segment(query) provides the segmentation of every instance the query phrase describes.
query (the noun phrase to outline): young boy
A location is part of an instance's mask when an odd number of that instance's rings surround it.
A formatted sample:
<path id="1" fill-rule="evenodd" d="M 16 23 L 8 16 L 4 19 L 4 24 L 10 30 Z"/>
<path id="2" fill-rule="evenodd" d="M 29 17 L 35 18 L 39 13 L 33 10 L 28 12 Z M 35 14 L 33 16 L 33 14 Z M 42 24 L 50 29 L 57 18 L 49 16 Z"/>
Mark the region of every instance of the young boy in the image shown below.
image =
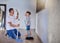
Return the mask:
<path id="1" fill-rule="evenodd" d="M 33 37 L 31 37 L 30 25 L 31 25 L 30 17 L 31 13 L 30 11 L 27 11 L 25 15 L 26 17 L 26 25 L 27 35 L 26 39 L 31 40 L 29 39 L 33 39 Z"/>
<path id="2" fill-rule="evenodd" d="M 11 8 L 9 10 L 9 16 L 7 16 L 6 21 L 6 25 L 7 35 L 12 38 L 15 39 L 16 39 L 17 33 L 18 32 L 18 35 L 19 39 L 21 35 L 20 32 L 17 31 L 18 30 L 14 27 L 19 27 L 19 24 L 15 24 L 15 20 L 18 19 L 14 17 L 14 10 L 15 9 Z"/>

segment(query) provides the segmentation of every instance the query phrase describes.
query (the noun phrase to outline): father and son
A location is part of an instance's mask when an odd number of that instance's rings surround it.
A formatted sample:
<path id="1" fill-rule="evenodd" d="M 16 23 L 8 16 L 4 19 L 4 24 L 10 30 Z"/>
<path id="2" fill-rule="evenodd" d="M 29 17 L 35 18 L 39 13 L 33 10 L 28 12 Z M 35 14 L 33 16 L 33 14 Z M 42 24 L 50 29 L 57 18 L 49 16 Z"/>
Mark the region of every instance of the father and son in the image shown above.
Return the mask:
<path id="1" fill-rule="evenodd" d="M 12 8 L 9 9 L 9 14 L 6 18 L 6 29 L 7 33 L 6 34 L 10 37 L 14 39 L 16 39 L 16 36 L 18 35 L 19 40 L 21 38 L 21 34 L 18 30 L 17 32 L 17 28 L 15 28 L 20 26 L 20 23 L 16 23 L 16 21 L 19 17 L 18 18 L 19 14 L 19 13 L 16 9 L 17 14 L 15 18 L 14 13 L 14 9 Z M 26 33 L 26 38 L 28 35 L 28 33 L 29 31 L 31 36 L 31 32 L 30 28 L 31 22 L 30 18 L 31 12 L 30 11 L 26 11 L 25 13 L 26 19 L 25 21 L 27 34 Z M 17 33 L 18 33 L 19 34 L 17 34 Z"/>

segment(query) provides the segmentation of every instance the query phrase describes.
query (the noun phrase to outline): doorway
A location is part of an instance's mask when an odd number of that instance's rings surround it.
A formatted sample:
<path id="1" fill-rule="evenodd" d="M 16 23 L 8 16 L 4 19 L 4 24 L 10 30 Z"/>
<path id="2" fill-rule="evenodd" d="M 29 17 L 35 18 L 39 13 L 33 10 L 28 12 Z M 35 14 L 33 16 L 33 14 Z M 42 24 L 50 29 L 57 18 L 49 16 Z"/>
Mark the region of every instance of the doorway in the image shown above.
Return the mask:
<path id="1" fill-rule="evenodd" d="M 6 20 L 6 4 L 0 4 L 0 29 L 5 29 L 6 27 L 5 28 Z"/>

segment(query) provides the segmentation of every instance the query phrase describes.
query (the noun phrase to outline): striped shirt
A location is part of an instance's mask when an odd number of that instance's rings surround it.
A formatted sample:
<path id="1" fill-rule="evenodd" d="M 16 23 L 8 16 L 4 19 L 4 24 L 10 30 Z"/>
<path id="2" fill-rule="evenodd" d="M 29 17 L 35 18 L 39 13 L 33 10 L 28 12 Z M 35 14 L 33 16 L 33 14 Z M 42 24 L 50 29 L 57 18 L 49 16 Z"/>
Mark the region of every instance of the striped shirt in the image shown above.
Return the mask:
<path id="1" fill-rule="evenodd" d="M 26 25 L 31 25 L 30 16 L 27 16 L 26 19 Z"/>

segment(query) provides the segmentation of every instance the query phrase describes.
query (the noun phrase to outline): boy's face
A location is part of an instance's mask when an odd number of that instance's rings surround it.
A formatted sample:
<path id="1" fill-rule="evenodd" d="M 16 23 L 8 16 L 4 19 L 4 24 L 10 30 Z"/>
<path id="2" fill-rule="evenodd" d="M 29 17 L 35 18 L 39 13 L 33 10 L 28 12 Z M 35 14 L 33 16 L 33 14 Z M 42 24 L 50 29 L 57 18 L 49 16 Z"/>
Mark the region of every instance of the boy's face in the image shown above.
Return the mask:
<path id="1" fill-rule="evenodd" d="M 25 16 L 30 16 L 29 13 L 26 13 Z"/>
<path id="2" fill-rule="evenodd" d="M 10 13 L 13 17 L 14 14 L 14 10 L 11 10 Z"/>

